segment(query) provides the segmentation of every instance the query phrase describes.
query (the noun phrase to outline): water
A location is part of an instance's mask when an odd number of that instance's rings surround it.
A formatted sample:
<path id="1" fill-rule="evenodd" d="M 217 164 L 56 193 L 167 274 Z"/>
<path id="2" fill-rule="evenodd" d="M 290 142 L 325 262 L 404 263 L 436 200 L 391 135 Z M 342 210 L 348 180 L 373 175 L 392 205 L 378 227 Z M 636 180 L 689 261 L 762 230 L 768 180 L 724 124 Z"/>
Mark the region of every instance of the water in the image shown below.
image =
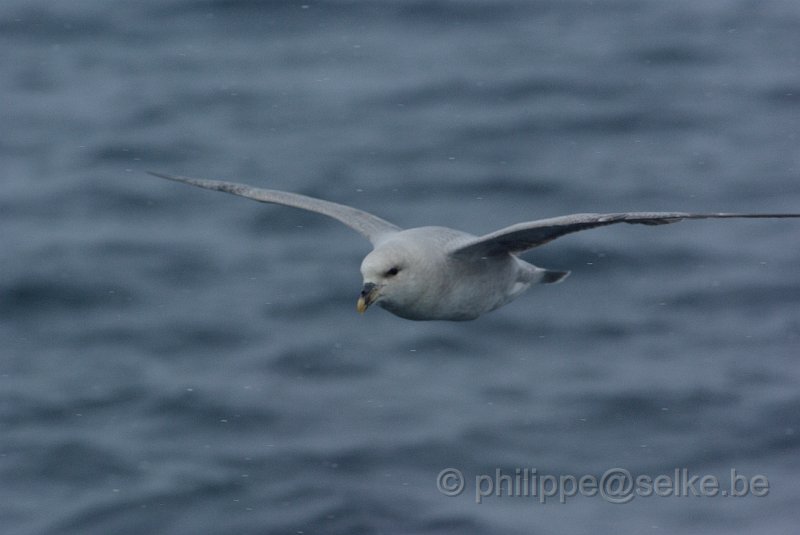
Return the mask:
<path id="1" fill-rule="evenodd" d="M 377 308 L 360 317 L 354 310 L 367 243 L 348 229 L 322 217 L 181 186 L 148 176 L 147 169 L 249 182 L 357 205 L 404 227 L 439 223 L 482 234 L 513 222 L 579 211 L 668 210 L 799 211 L 800 7 L 796 2 L 383 1 L 271 2 L 221 0 L 79 1 L 6 0 L 0 10 L 1 112 L 0 277 L 0 523 L 8 534 L 385 533 L 795 533 L 798 516 L 800 421 L 798 223 L 771 221 L 689 222 L 662 228 L 613 227 L 566 237 L 524 256 L 542 267 L 574 270 L 563 285 L 536 288 L 510 305 L 471 323 L 408 323 Z M 492 497 L 475 504 L 476 476 L 532 469 L 543 475 L 595 475 L 616 467 L 653 477 L 686 467 L 692 474 L 767 476 L 771 489 L 765 498 L 638 497 L 624 506 L 581 495 L 543 505 L 531 497 Z M 462 470 L 467 488 L 456 498 L 437 491 L 436 475 L 446 467 Z"/>

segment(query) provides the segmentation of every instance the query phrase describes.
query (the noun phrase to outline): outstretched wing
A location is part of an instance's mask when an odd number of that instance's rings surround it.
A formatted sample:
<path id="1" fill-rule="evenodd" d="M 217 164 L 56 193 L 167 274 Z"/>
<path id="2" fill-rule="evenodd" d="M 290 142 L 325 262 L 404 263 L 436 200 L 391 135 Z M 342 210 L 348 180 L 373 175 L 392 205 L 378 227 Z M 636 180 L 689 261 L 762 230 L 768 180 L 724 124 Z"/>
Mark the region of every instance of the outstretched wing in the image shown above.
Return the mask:
<path id="1" fill-rule="evenodd" d="M 299 194 L 282 191 L 257 188 L 242 184 L 215 180 L 210 180 L 171 175 L 149 171 L 149 174 L 162 178 L 188 184 L 207 189 L 225 192 L 262 202 L 289 206 L 322 214 L 337 220 L 362 234 L 374 245 L 381 236 L 402 230 L 397 226 L 367 212 L 352 207 Z"/>
<path id="2" fill-rule="evenodd" d="M 688 219 L 731 218 L 800 218 L 800 214 L 755 214 L 713 213 L 703 214 L 676 212 L 630 212 L 626 213 L 594 214 L 576 214 L 516 224 L 499 230 L 486 235 L 455 244 L 453 249 L 448 252 L 452 255 L 471 255 L 488 256 L 507 252 L 515 253 L 542 245 L 563 235 L 597 227 L 619 223 L 657 225 L 673 223 Z"/>

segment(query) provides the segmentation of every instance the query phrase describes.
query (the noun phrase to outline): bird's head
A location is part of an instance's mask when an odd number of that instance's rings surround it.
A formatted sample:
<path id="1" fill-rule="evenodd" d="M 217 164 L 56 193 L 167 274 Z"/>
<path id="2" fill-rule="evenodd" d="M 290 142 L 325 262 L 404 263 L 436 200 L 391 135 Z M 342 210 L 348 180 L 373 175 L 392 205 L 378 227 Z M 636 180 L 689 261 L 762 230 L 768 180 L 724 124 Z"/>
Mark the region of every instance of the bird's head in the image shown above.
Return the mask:
<path id="1" fill-rule="evenodd" d="M 376 303 L 390 311 L 401 310 L 410 306 L 418 300 L 420 292 L 424 290 L 424 283 L 420 285 L 417 275 L 418 262 L 412 248 L 405 247 L 400 244 L 391 243 L 375 249 L 364 258 L 361 265 L 361 271 L 363 278 L 363 286 L 357 304 L 357 310 L 362 314 L 371 304 Z"/>

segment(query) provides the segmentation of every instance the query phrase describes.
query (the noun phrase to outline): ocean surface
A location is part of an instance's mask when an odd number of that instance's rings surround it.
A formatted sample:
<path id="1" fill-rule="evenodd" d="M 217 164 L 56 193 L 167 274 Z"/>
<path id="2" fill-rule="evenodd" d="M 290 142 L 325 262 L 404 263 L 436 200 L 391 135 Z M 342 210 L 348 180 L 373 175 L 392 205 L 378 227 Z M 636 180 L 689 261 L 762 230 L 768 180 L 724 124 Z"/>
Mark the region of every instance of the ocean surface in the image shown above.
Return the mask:
<path id="1" fill-rule="evenodd" d="M 800 221 L 696 221 L 655 228 L 621 225 L 570 235 L 523 256 L 541 267 L 573 270 L 564 284 L 534 288 L 511 304 L 470 323 L 410 322 L 374 307 L 361 317 L 355 309 L 368 242 L 333 219 L 159 180 L 145 170 L 233 180 L 352 204 L 403 226 L 446 225 L 479 234 L 521 221 L 576 212 L 637 210 L 800 211 L 800 1 L 479 0 L 289 1 L 224 0 L 3 0 L 0 10 L 0 528 L 2 534 L 398 534 L 797 533 L 800 513 Z M 600 478 L 613 468 L 677 485 L 670 496 L 647 495 L 645 487 L 628 501 L 582 492 L 570 497 L 569 478 Z M 732 469 L 761 495 L 697 497 L 698 481 L 675 482 L 675 472 L 717 477 L 727 490 Z M 521 476 L 560 484 L 565 499 L 532 494 Z"/>

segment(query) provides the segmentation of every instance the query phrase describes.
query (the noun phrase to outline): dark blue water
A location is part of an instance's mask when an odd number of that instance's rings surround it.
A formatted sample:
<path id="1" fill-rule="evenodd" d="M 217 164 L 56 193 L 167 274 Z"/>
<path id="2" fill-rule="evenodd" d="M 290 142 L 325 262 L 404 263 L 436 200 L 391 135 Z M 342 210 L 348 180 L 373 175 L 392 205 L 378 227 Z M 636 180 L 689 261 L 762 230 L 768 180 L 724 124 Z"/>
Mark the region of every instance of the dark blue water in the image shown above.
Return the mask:
<path id="1" fill-rule="evenodd" d="M 361 281 L 357 265 L 370 246 L 351 230 L 322 217 L 181 186 L 148 176 L 145 169 L 241 181 L 357 205 L 403 226 L 442 224 L 481 234 L 518 221 L 582 211 L 661 210 L 799 211 L 800 204 L 800 3 L 788 1 L 321 1 L 150 0 L 141 2 L 5 0 L 0 8 L 0 229 L 0 522 L 3 534 L 392 533 L 795 533 L 798 520 L 800 429 L 800 223 L 792 221 L 703 221 L 658 228 L 610 227 L 567 237 L 524 255 L 533 263 L 574 273 L 561 285 L 535 288 L 510 305 L 471 323 L 407 322 L 376 308 L 361 317 L 353 310 Z M 518 496 L 473 500 L 476 476 L 534 468 L 541 474 L 598 476 L 614 466 L 653 477 L 685 467 L 694 474 L 763 474 L 771 484 L 768 497 L 640 497 L 625 506 L 579 495 L 562 504 Z M 451 498 L 437 491 L 436 475 L 451 466 L 466 475 L 465 493 Z"/>

